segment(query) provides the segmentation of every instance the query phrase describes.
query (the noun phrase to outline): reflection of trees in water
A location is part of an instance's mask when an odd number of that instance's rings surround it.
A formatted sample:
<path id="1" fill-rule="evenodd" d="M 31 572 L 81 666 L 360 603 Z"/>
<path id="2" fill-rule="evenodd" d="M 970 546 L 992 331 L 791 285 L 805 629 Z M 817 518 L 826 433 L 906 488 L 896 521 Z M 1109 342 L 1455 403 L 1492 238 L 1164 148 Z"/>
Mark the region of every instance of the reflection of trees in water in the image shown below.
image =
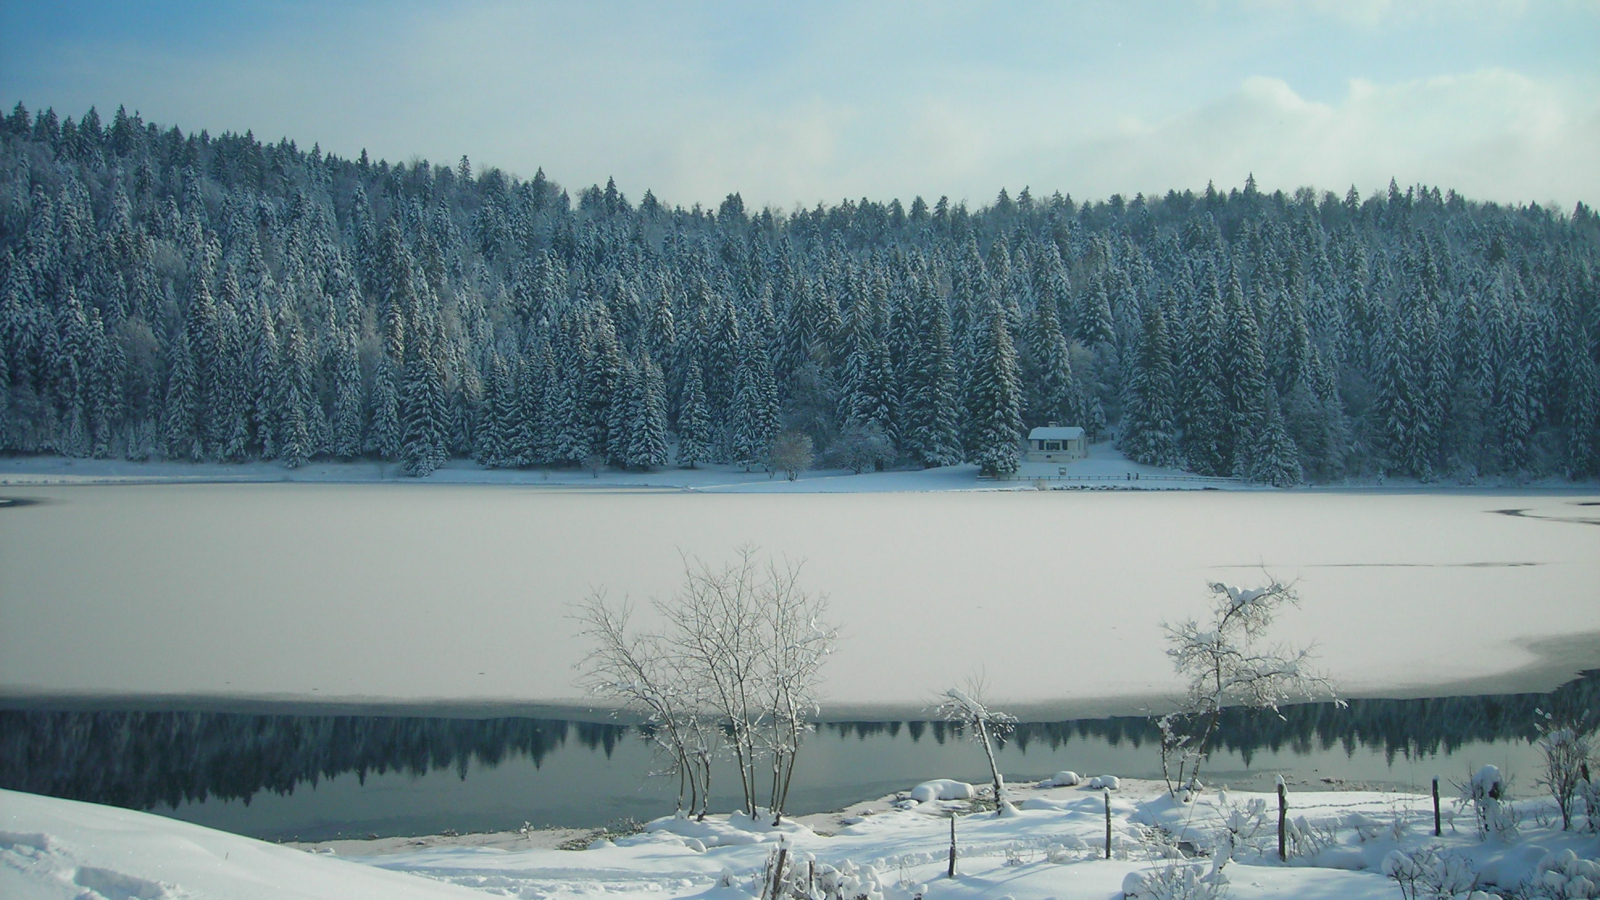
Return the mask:
<path id="1" fill-rule="evenodd" d="M 1600 670 L 1593 670 L 1550 693 L 1476 696 L 1409 700 L 1350 700 L 1346 709 L 1327 703 L 1285 705 L 1278 713 L 1235 708 L 1225 710 L 1212 746 L 1239 753 L 1246 764 L 1261 750 L 1302 754 L 1342 747 L 1349 756 L 1359 748 L 1382 749 L 1391 764 L 1397 756 L 1424 758 L 1452 752 L 1470 742 L 1534 739 L 1535 709 L 1580 715 L 1600 709 Z M 1159 734 L 1152 720 L 1144 717 L 1115 717 L 1057 722 L 1020 723 L 1006 740 L 1025 752 L 1035 742 L 1056 751 L 1073 739 L 1102 741 L 1114 748 L 1125 743 L 1134 748 L 1157 741 Z M 842 738 L 895 737 L 904 729 L 915 742 L 927 735 L 941 744 L 960 731 L 949 722 L 843 722 L 826 724 L 823 729 Z"/>
<path id="2" fill-rule="evenodd" d="M 626 729 L 621 726 L 523 718 L 465 719 L 395 717 L 257 715 L 201 712 L 68 712 L 0 711 L 0 787 L 139 809 L 214 798 L 247 802 L 260 789 L 288 795 L 299 785 L 354 772 L 363 783 L 368 774 L 405 773 L 415 776 L 453 767 L 462 779 L 473 761 L 490 768 L 514 757 L 528 757 L 537 765 L 571 736 L 591 750 L 603 750 L 608 758 Z"/>
<path id="3" fill-rule="evenodd" d="M 627 726 L 521 718 L 467 719 L 400 717 L 259 715 L 191 712 L 68 712 L 0 711 L 0 787 L 140 809 L 215 798 L 246 801 L 261 789 L 288 795 L 298 786 L 353 772 L 359 777 L 395 772 L 417 775 L 453 768 L 462 779 L 473 762 L 489 768 L 522 756 L 538 764 L 571 737 L 588 750 L 610 754 L 628 732 Z M 1534 709 L 1579 714 L 1600 709 L 1600 669 L 1549 693 L 1410 700 L 1353 700 L 1345 710 L 1326 703 L 1284 706 L 1280 716 L 1237 709 L 1225 711 L 1214 746 L 1239 753 L 1246 763 L 1262 750 L 1304 753 L 1342 746 L 1348 755 L 1361 748 L 1381 748 L 1391 762 L 1398 756 L 1418 758 L 1451 752 L 1469 742 L 1533 739 Z M 1115 717 L 1050 723 L 1023 723 L 1007 740 L 1023 750 L 1036 743 L 1056 750 L 1074 739 L 1137 748 L 1156 742 L 1157 731 L 1145 717 Z M 941 744 L 961 737 L 957 725 L 941 721 L 828 723 L 821 729 L 837 739 L 930 739 Z"/>

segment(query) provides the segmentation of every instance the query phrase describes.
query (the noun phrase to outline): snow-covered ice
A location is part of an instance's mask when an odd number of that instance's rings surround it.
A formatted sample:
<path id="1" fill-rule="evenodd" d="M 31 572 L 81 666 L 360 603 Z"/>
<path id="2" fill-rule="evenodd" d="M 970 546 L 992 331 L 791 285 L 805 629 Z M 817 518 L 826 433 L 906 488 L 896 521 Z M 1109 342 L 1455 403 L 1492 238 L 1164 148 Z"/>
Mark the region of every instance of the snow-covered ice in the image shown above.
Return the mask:
<path id="1" fill-rule="evenodd" d="M 485 701 L 535 706 L 580 705 L 571 669 L 582 653 L 569 607 L 598 587 L 642 601 L 677 589 L 682 551 L 717 562 L 745 543 L 805 561 L 804 582 L 828 594 L 844 637 L 824 672 L 824 712 L 833 717 L 899 718 L 920 716 L 949 682 L 982 670 L 998 707 L 1026 718 L 1050 720 L 1138 710 L 1182 691 L 1163 650 L 1159 624 L 1204 612 L 1209 580 L 1253 587 L 1263 565 L 1281 580 L 1295 580 L 1305 606 L 1282 615 L 1273 633 L 1288 643 L 1317 643 L 1318 662 L 1349 696 L 1395 696 L 1547 690 L 1600 661 L 1600 530 L 1592 525 L 1597 494 L 1390 494 L 1217 492 L 969 492 L 771 496 L 668 492 L 582 492 L 461 485 L 198 485 L 11 488 L 6 495 L 44 502 L 0 511 L 0 692 L 16 695 L 113 693 L 415 703 Z M 1567 654 L 1545 659 L 1539 644 Z"/>

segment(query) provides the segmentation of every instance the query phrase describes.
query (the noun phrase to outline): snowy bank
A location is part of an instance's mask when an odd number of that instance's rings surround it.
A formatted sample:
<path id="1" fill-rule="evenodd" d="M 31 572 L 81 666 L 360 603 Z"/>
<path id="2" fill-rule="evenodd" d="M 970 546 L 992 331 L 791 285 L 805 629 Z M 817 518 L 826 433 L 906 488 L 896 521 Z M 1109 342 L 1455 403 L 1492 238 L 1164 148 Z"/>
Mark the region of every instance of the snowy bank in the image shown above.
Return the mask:
<path id="1" fill-rule="evenodd" d="M 291 470 L 276 462 L 213 463 L 152 460 L 90 459 L 53 456 L 14 456 L 0 458 L 0 486 L 162 483 L 470 484 L 598 490 L 672 490 L 773 493 L 861 493 L 1059 489 L 1150 490 L 1231 490 L 1270 491 L 1276 489 L 1231 478 L 1209 478 L 1179 469 L 1151 466 L 1130 461 L 1110 441 L 1092 445 L 1089 457 L 1067 464 L 1022 462 L 1015 476 L 1003 480 L 979 479 L 976 465 L 861 472 L 821 468 L 803 471 L 794 482 L 762 469 L 709 463 L 690 470 L 672 466 L 646 471 L 535 468 L 517 469 L 486 468 L 466 459 L 453 459 L 424 479 L 407 477 L 398 462 L 316 460 Z M 1595 482 L 1575 483 L 1552 478 L 1533 483 L 1491 478 L 1474 483 L 1366 478 L 1296 489 L 1411 492 L 1527 490 L 1531 488 L 1561 490 L 1593 490 Z"/>
<path id="2" fill-rule="evenodd" d="M 1011 896 L 1015 900 L 1104 900 L 1175 878 L 1200 879 L 1218 870 L 1235 900 L 1293 897 L 1391 900 L 1398 891 L 1392 873 L 1451 879 L 1462 898 L 1471 890 L 1524 890 L 1529 897 L 1594 897 L 1581 881 L 1600 852 L 1600 835 L 1551 829 L 1549 800 L 1519 801 L 1520 832 L 1505 839 L 1479 839 L 1471 807 L 1445 798 L 1441 836 L 1435 837 L 1429 796 L 1372 792 L 1289 793 L 1288 861 L 1277 859 L 1275 795 L 1219 790 L 1186 805 L 1170 798 L 1159 783 L 1124 780 L 1110 799 L 1111 859 L 1106 859 L 1106 794 L 1086 787 L 1015 787 L 1019 815 L 999 819 L 966 800 L 913 800 L 905 793 L 775 827 L 743 815 L 659 819 L 638 833 L 567 841 L 583 850 L 557 849 L 537 833 L 365 843 L 348 841 L 290 849 L 129 811 L 0 791 L 0 893 L 15 900 L 70 898 L 199 898 L 336 897 L 440 898 L 490 895 L 538 898 L 620 893 L 645 900 L 697 897 L 742 898 L 758 895 L 781 851 L 791 882 L 849 886 L 867 897 L 894 900 Z M 951 816 L 956 816 L 958 878 L 946 878 Z"/>

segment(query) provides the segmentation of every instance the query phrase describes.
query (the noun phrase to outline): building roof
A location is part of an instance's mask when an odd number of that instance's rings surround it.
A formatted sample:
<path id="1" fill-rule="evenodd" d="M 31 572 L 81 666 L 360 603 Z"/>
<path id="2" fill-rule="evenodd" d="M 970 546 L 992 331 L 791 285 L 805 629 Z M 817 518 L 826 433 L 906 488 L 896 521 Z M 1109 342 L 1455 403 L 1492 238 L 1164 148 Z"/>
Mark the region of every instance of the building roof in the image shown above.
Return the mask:
<path id="1" fill-rule="evenodd" d="M 1048 427 L 1037 427 L 1031 430 L 1028 436 L 1028 440 L 1075 440 L 1083 438 L 1085 433 L 1081 427 L 1061 427 L 1052 426 Z"/>

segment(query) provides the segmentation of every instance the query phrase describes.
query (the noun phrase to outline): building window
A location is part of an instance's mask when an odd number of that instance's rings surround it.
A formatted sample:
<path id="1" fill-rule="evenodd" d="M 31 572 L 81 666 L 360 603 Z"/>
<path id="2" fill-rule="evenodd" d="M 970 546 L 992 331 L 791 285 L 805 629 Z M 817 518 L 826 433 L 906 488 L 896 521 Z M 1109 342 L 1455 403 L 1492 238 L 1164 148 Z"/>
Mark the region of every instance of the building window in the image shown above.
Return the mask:
<path id="1" fill-rule="evenodd" d="M 1062 446 L 1060 441 L 1046 441 L 1044 444 L 1044 450 L 1048 452 L 1055 451 L 1062 451 Z"/>

